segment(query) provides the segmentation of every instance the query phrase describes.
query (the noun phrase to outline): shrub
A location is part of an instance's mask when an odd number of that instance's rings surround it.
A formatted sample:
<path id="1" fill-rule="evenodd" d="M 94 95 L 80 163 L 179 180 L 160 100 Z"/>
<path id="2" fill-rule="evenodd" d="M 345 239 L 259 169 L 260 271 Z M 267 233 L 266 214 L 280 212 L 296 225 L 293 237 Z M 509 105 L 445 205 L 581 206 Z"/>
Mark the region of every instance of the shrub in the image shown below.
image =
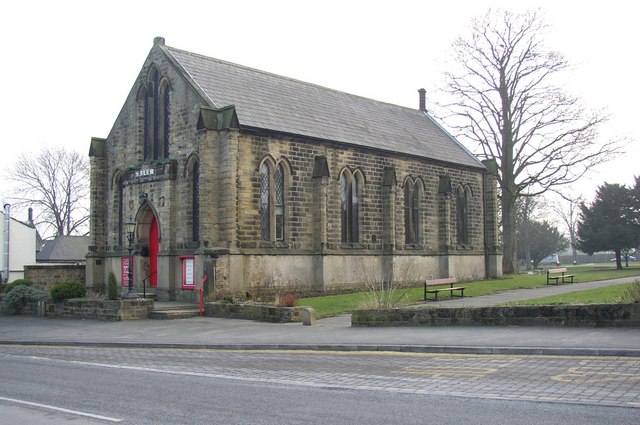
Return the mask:
<path id="1" fill-rule="evenodd" d="M 625 293 L 624 299 L 628 302 L 633 303 L 640 303 L 640 280 L 636 279 L 629 287 Z"/>
<path id="2" fill-rule="evenodd" d="M 21 284 L 13 287 L 6 295 L 4 301 L 6 311 L 12 314 L 19 314 L 29 301 L 34 301 L 48 299 L 49 297 L 47 292 L 28 285 Z"/>
<path id="3" fill-rule="evenodd" d="M 107 299 L 112 300 L 117 300 L 118 298 L 118 293 L 117 282 L 115 274 L 111 271 L 109 274 L 108 280 L 107 295 Z"/>
<path id="4" fill-rule="evenodd" d="M 298 301 L 298 297 L 294 294 L 284 294 L 286 295 L 281 295 L 278 297 L 277 304 L 280 307 L 294 307 L 297 303 Z"/>
<path id="5" fill-rule="evenodd" d="M 8 293 L 9 292 L 14 288 L 21 285 L 27 286 L 31 286 L 33 284 L 31 280 L 25 279 L 17 279 L 10 283 L 5 285 L 0 286 L 0 292 Z"/>
<path id="6" fill-rule="evenodd" d="M 51 289 L 51 297 L 54 302 L 59 302 L 67 299 L 78 298 L 83 298 L 86 294 L 86 289 L 83 283 L 76 281 L 65 281 L 67 282 L 56 283 Z"/>

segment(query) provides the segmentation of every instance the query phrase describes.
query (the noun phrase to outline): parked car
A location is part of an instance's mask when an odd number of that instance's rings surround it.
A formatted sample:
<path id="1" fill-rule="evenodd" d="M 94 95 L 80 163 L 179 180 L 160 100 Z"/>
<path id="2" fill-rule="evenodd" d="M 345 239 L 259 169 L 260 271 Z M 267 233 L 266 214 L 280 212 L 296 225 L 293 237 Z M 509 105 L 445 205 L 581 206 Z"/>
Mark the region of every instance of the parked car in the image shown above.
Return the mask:
<path id="1" fill-rule="evenodd" d="M 628 259 L 628 261 L 636 261 L 636 257 L 632 256 L 629 256 Z M 622 262 L 626 262 L 627 261 L 625 257 L 626 256 L 621 256 L 621 260 Z M 615 262 L 616 260 L 616 258 L 613 258 L 609 261 L 611 262 Z"/>
<path id="2" fill-rule="evenodd" d="M 549 256 L 542 259 L 538 264 L 541 265 L 560 265 L 559 257 L 558 254 L 554 254 Z"/>

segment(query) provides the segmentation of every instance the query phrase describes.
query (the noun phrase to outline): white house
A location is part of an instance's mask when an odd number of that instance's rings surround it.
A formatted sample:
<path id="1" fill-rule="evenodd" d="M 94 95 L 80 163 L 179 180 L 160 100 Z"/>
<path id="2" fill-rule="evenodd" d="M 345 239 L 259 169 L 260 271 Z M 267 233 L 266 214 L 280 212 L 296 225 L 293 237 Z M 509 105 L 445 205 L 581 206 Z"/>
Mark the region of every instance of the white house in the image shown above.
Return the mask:
<path id="1" fill-rule="evenodd" d="M 7 283 L 19 279 L 24 278 L 24 265 L 31 265 L 36 263 L 37 238 L 36 229 L 30 217 L 28 222 L 22 222 L 11 217 L 11 205 L 2 197 L 0 197 L 2 208 L 0 211 L 0 228 L 2 236 L 2 242 L 0 245 L 0 274 L 2 283 Z"/>

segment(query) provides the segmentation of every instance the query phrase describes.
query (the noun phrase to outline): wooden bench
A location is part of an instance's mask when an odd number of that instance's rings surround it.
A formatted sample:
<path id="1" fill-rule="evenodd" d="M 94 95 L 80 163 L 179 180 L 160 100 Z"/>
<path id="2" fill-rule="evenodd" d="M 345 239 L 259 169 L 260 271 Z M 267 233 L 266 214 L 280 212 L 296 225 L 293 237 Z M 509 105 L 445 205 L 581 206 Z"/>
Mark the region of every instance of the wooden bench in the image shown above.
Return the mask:
<path id="1" fill-rule="evenodd" d="M 545 283 L 548 285 L 558 285 L 560 280 L 561 280 L 563 284 L 566 283 L 566 279 L 571 281 L 568 283 L 574 283 L 574 276 L 576 275 L 570 274 L 564 274 L 568 272 L 568 268 L 557 268 L 555 269 L 548 269 L 546 273 L 547 282 Z M 553 280 L 556 283 L 552 283 Z"/>
<path id="2" fill-rule="evenodd" d="M 458 284 L 458 280 L 454 277 L 450 277 L 448 278 L 435 279 L 429 280 L 425 280 L 424 285 L 424 301 L 429 301 L 428 294 L 434 294 L 434 298 L 431 300 L 438 301 L 438 292 L 448 291 L 451 297 L 458 297 L 463 298 L 463 294 L 465 287 L 458 286 L 454 287 L 454 284 Z M 442 285 L 447 285 L 448 283 L 449 287 L 443 287 L 433 288 L 433 286 Z M 461 294 L 457 295 L 454 295 L 454 291 L 457 291 Z"/>

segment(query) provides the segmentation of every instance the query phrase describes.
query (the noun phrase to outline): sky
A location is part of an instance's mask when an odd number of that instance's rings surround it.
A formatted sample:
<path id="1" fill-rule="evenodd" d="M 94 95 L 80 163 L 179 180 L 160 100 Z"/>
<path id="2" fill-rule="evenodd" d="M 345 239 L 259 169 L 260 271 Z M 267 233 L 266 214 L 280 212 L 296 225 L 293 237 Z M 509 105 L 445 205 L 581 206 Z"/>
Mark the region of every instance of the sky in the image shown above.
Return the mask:
<path id="1" fill-rule="evenodd" d="M 632 2 L 612 0 L 607 3 L 541 0 L 512 2 L 492 1 L 356 1 L 198 0 L 110 1 L 35 0 L 0 2 L 0 38 L 2 45 L 0 108 L 0 195 L 11 190 L 2 171 L 14 166 L 19 154 L 32 155 L 45 147 L 64 146 L 88 156 L 90 138 L 107 136 L 157 35 L 163 37 L 170 46 L 386 102 L 417 109 L 419 88 L 425 87 L 428 97 L 441 84 L 451 45 L 458 35 L 468 34 L 471 18 L 483 16 L 489 8 L 540 9 L 548 25 L 547 46 L 562 53 L 573 64 L 564 89 L 581 99 L 587 108 L 606 112 L 611 117 L 601 130 L 601 140 L 627 136 L 626 153 L 618 159 L 590 171 L 572 190 L 591 200 L 596 187 L 605 182 L 632 185 L 634 176 L 639 174 L 640 143 L 639 108 L 640 90 L 637 24 L 640 14 Z"/>

